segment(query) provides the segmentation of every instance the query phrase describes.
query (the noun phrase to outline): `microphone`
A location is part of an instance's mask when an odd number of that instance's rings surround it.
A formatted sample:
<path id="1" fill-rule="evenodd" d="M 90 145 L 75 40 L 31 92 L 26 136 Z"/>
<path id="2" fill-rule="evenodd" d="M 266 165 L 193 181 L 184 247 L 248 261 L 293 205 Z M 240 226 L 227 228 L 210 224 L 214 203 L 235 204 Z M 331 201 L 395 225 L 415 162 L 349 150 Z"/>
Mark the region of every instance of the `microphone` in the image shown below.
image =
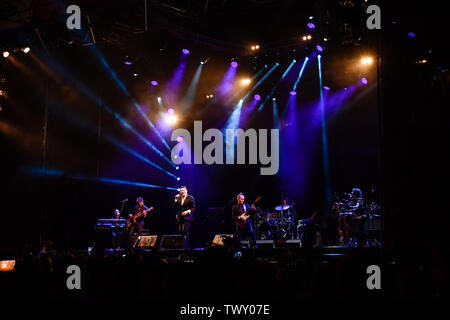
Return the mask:
<path id="1" fill-rule="evenodd" d="M 128 201 L 128 199 L 124 199 L 126 200 L 120 201 L 123 203 Z"/>

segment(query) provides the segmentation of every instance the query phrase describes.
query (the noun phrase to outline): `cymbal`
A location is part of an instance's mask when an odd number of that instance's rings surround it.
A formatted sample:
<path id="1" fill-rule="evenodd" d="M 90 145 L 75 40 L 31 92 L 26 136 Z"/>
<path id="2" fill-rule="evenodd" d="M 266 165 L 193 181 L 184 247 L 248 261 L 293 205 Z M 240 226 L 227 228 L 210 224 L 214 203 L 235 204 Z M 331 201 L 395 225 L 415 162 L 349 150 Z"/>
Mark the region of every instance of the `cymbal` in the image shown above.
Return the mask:
<path id="1" fill-rule="evenodd" d="M 275 209 L 277 211 L 283 211 L 287 210 L 293 206 L 290 205 L 278 205 L 280 206 L 276 206 Z"/>

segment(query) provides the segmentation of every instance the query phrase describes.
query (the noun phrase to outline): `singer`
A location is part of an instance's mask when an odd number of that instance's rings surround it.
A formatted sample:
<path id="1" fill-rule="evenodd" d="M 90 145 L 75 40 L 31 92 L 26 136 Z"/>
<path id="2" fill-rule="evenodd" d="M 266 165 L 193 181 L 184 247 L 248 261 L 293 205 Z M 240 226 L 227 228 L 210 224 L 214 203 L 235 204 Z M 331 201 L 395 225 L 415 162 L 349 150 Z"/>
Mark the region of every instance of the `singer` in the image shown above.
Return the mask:
<path id="1" fill-rule="evenodd" d="M 175 196 L 174 205 L 177 211 L 176 219 L 178 223 L 179 231 L 183 237 L 182 246 L 185 250 L 190 248 L 190 231 L 191 225 L 194 219 L 195 204 L 195 200 L 193 196 L 188 195 L 186 186 L 180 186 L 180 193 Z"/>

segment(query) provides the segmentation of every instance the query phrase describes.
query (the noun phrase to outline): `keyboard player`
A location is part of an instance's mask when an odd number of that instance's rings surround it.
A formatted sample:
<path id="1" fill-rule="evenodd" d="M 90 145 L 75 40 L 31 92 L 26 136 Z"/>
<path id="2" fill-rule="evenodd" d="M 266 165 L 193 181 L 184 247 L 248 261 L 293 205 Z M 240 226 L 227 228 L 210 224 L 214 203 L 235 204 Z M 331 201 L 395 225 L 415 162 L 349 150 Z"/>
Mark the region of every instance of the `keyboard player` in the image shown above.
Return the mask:
<path id="1" fill-rule="evenodd" d="M 116 210 L 115 208 L 114 213 L 112 218 L 115 219 L 120 219 L 120 212 L 117 208 Z"/>
<path id="2" fill-rule="evenodd" d="M 120 248 L 123 243 L 123 228 L 113 228 L 112 231 L 112 242 L 113 248 Z M 121 219 L 120 215 L 120 211 L 117 209 L 115 209 L 113 215 L 112 219 L 116 219 L 117 220 Z"/>

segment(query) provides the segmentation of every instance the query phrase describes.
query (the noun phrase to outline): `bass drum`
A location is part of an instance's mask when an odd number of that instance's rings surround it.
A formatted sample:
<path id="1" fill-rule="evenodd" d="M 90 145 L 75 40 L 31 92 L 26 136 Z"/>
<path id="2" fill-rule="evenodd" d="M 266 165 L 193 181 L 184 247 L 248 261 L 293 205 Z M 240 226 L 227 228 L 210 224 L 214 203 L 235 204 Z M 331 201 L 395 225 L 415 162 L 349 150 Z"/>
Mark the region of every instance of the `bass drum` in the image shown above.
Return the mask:
<path id="1" fill-rule="evenodd" d="M 272 219 L 267 219 L 269 220 L 263 220 L 259 227 L 260 236 L 261 240 L 272 240 L 277 237 L 277 236 L 279 232 L 279 228 L 277 223 L 276 220 Z"/>

